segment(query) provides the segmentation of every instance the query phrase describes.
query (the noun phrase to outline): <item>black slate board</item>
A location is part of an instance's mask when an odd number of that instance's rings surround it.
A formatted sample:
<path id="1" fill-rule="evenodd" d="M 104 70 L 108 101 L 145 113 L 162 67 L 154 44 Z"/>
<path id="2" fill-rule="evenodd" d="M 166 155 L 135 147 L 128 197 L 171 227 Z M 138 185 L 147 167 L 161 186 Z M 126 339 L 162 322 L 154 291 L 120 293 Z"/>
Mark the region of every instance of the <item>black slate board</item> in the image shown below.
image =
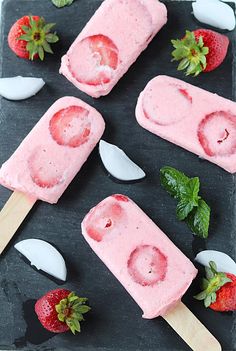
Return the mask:
<path id="1" fill-rule="evenodd" d="M 174 64 L 170 62 L 170 38 L 180 37 L 186 28 L 191 29 L 199 27 L 191 15 L 191 2 L 166 1 L 169 12 L 169 19 L 168 23 L 108 96 L 95 100 L 77 90 L 63 77 L 58 74 L 60 58 L 100 4 L 102 0 L 76 0 L 72 6 L 59 10 L 54 7 L 49 0 L 5 0 L 3 6 L 1 70 L 4 77 L 18 75 L 29 75 L 43 77 L 48 85 L 34 98 L 20 102 L 11 102 L 1 99 L 0 122 L 0 164 L 7 159 L 47 109 L 56 99 L 66 95 L 78 96 L 97 108 L 104 116 L 107 123 L 104 139 L 122 147 L 147 173 L 147 178 L 143 182 L 127 185 L 114 183 L 104 172 L 96 150 L 55 207 L 41 201 L 36 205 L 15 236 L 4 255 L 0 257 L 0 300 L 1 304 L 0 321 L 0 347 L 4 349 L 15 349 L 48 351 L 55 350 L 101 351 L 150 350 L 160 351 L 189 349 L 162 318 L 148 321 L 141 318 L 141 311 L 118 282 L 93 253 L 81 237 L 80 222 L 91 207 L 111 193 L 123 193 L 133 198 L 169 236 L 178 247 L 192 260 L 199 250 L 206 248 L 222 250 L 235 258 L 235 176 L 231 175 L 214 165 L 200 159 L 194 155 L 151 134 L 139 127 L 134 116 L 134 110 L 138 94 L 151 78 L 159 74 L 166 74 L 181 78 L 182 74 L 177 72 Z M 70 270 L 66 287 L 78 291 L 89 298 L 93 309 L 83 326 L 83 333 L 74 337 L 70 334 L 56 335 L 45 332 L 34 317 L 33 308 L 35 300 L 49 290 L 57 287 L 56 283 L 35 271 L 21 260 L 13 246 L 18 241 L 31 237 L 44 239 L 53 243 L 63 252 Z M 164 165 L 169 165 L 179 168 L 191 176 L 199 175 L 202 183 L 201 193 L 213 209 L 209 240 L 205 241 L 193 237 L 185 224 L 178 222 L 175 217 L 175 202 L 161 189 L 159 181 L 159 169 Z M 42 15 L 50 22 L 57 21 L 57 29 L 61 39 L 54 47 L 56 54 L 48 57 L 44 63 L 38 62 L 31 63 L 17 58 L 9 50 L 6 38 L 11 24 L 20 17 L 29 13 Z M 183 300 L 199 318 L 220 341 L 225 351 L 236 350 L 236 331 L 235 314 L 222 314 L 207 310 L 191 297 L 199 290 L 199 276 L 193 283 Z M 227 33 L 232 43 L 227 58 L 222 66 L 212 73 L 203 75 L 196 79 L 188 78 L 187 81 L 235 100 L 234 73 L 235 32 Z M 3 206 L 10 194 L 8 190 L 0 187 L 0 206 Z"/>

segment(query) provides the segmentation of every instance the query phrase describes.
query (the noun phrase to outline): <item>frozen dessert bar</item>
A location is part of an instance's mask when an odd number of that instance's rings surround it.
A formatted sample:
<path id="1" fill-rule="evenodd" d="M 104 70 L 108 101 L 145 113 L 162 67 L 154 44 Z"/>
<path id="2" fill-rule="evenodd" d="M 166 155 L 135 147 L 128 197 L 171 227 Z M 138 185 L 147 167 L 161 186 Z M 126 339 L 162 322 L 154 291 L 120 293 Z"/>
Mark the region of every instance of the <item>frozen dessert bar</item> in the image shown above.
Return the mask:
<path id="1" fill-rule="evenodd" d="M 194 86 L 177 79 L 166 76 L 157 76 L 149 82 L 139 97 L 136 109 L 136 117 L 139 124 L 144 128 L 157 135 L 198 155 L 202 158 L 206 159 L 232 173 L 236 172 L 236 103 L 227 99 Z"/>
<path id="2" fill-rule="evenodd" d="M 23 141 L 11 157 L 2 166 L 0 170 L 0 184 L 12 190 L 16 190 L 34 198 L 42 200 L 51 203 L 56 203 L 65 190 L 87 159 L 91 152 L 102 136 L 105 126 L 102 116 L 93 108 L 79 99 L 72 97 L 63 97 L 55 102 L 49 109 Z"/>
<path id="3" fill-rule="evenodd" d="M 191 262 L 135 203 L 127 197 L 123 195 L 112 195 L 101 202 L 90 211 L 82 222 L 82 233 L 88 243 L 94 251 L 121 283 L 137 303 L 143 311 L 143 317 L 149 319 L 165 314 L 178 303 L 196 275 L 197 271 Z"/>
<path id="4" fill-rule="evenodd" d="M 78 88 L 93 97 L 99 97 L 103 95 L 107 95 L 135 61 L 143 50 L 147 47 L 149 43 L 167 21 L 167 11 L 165 5 L 156 0 L 105 0 L 75 40 L 69 49 L 66 55 L 62 57 L 62 62 L 60 72 Z"/>

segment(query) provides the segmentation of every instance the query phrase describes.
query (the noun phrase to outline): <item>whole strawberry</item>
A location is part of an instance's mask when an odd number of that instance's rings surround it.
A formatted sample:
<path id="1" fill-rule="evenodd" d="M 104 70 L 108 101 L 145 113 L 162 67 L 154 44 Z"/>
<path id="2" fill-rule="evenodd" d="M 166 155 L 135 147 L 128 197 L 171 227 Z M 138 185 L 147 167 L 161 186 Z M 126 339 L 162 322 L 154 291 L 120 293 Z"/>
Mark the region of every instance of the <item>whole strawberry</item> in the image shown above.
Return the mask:
<path id="1" fill-rule="evenodd" d="M 177 69 L 180 70 L 186 70 L 186 75 L 192 75 L 196 76 L 203 72 L 209 72 L 214 70 L 222 63 L 226 56 L 229 44 L 229 40 L 227 36 L 221 34 L 211 30 L 203 29 L 199 29 L 191 32 L 187 30 L 183 39 L 179 40 L 173 40 L 171 41 L 175 49 L 172 53 L 173 58 L 172 61 L 180 61 L 179 65 Z"/>
<path id="2" fill-rule="evenodd" d="M 58 289 L 50 291 L 38 300 L 35 305 L 35 311 L 37 315 L 39 320 L 45 329 L 55 333 L 62 333 L 71 330 L 73 334 L 80 331 L 80 322 L 84 321 L 83 314 L 87 313 L 90 309 L 90 307 L 86 305 L 87 298 L 81 298 L 75 295 L 75 293 L 65 289 Z"/>
<path id="3" fill-rule="evenodd" d="M 43 61 L 45 52 L 53 54 L 50 44 L 52 43 L 56 43 L 59 39 L 55 32 L 53 33 L 50 32 L 55 25 L 55 23 L 46 24 L 45 20 L 41 17 L 37 16 L 24 16 L 18 20 L 11 28 L 8 35 L 8 44 L 11 49 L 17 56 L 21 58 L 33 60 L 39 58 Z"/>
<path id="4" fill-rule="evenodd" d="M 209 267 L 206 267 L 206 278 L 203 278 L 202 287 L 203 291 L 194 297 L 198 300 L 204 300 L 205 307 L 209 307 L 214 310 L 223 312 L 228 311 L 236 311 L 236 275 L 228 273 L 217 272 L 217 268 L 216 264 L 212 261 L 209 262 Z"/>

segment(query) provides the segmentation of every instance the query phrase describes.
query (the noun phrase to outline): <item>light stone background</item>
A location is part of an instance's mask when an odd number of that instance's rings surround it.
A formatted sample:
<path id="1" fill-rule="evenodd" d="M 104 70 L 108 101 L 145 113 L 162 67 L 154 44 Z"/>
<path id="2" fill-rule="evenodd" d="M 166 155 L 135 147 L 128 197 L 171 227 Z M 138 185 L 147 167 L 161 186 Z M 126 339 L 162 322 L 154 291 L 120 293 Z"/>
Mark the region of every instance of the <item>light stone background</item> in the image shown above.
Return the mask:
<path id="1" fill-rule="evenodd" d="M 0 17 L 1 15 L 1 7 L 3 0 L 0 0 Z M 236 4 L 236 0 L 231 0 L 230 3 L 231 1 L 232 2 Z M 221 1 L 228 2 L 229 2 L 228 0 L 223 0 Z M 191 0 L 184 0 L 187 1 L 193 1 Z M 0 350 L 1 351 L 8 351 L 6 350 Z M 16 1 L 18 0 L 14 0 Z"/>

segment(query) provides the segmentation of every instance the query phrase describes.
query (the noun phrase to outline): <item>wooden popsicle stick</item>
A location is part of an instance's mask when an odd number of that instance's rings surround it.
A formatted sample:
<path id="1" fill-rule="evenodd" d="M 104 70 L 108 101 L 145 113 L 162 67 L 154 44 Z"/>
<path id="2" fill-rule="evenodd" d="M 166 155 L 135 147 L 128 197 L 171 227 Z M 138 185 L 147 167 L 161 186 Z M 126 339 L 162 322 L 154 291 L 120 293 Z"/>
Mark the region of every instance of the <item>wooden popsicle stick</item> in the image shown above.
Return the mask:
<path id="1" fill-rule="evenodd" d="M 195 316 L 181 301 L 174 309 L 169 312 L 163 317 L 167 322 L 180 336 L 189 346 L 192 350 L 197 351 L 218 351 L 222 350 L 220 343 L 217 340 L 209 331 Z"/>
<path id="2" fill-rule="evenodd" d="M 0 254 L 1 254 L 23 221 L 37 200 L 36 198 L 32 198 L 20 192 L 14 191 L 13 193 L 3 208 L 0 213 Z"/>

